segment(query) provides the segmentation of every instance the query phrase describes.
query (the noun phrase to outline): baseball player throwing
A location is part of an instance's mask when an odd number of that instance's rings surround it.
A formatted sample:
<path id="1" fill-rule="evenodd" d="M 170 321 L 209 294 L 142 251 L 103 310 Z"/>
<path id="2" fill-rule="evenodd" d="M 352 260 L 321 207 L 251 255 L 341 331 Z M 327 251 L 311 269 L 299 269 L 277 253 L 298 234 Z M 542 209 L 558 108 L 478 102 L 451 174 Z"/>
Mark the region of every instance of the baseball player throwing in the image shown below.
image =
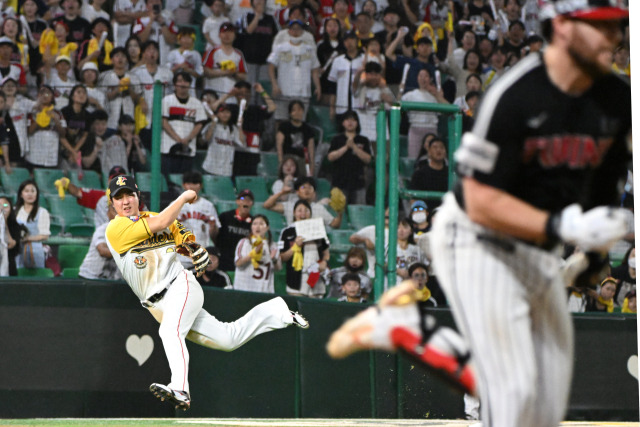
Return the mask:
<path id="1" fill-rule="evenodd" d="M 283 299 L 278 297 L 256 306 L 236 322 L 223 323 L 203 309 L 203 292 L 192 272 L 184 269 L 177 257 L 177 253 L 189 255 L 192 259 L 197 275 L 203 274 L 209 261 L 207 251 L 196 243 L 193 234 L 176 220 L 182 207 L 197 200 L 195 191 L 187 190 L 159 214 L 139 210 L 140 193 L 133 177 L 124 175 L 111 179 L 107 194 L 117 214 L 105 231 L 107 244 L 122 275 L 141 302 L 161 324 L 159 330 L 171 372 L 171 380 L 168 385 L 152 384 L 149 389 L 159 398 L 168 401 L 184 410 L 190 407 L 188 372 L 189 355 L 185 343 L 185 338 L 213 349 L 232 351 L 259 334 L 291 325 L 307 328 L 309 324 L 300 314 L 290 311 Z"/>
<path id="2" fill-rule="evenodd" d="M 573 359 L 573 333 L 569 316 L 559 254 L 562 243 L 570 243 L 589 253 L 604 253 L 627 232 L 625 211 L 615 206 L 630 157 L 631 97 L 629 85 L 610 73 L 612 54 L 622 39 L 620 20 L 628 18 L 628 9 L 616 0 L 556 0 L 543 5 L 543 29 L 549 44 L 543 53 L 529 54 L 487 91 L 472 130 L 464 135 L 456 157 L 460 179 L 453 193 L 448 193 L 433 226 L 432 249 L 435 271 L 452 307 L 455 320 L 470 348 L 482 407 L 483 427 L 556 427 L 564 415 L 568 399 Z M 387 343 L 395 348 L 408 344 L 412 332 L 422 329 L 422 338 L 411 352 L 424 355 L 438 346 L 431 344 L 429 322 L 421 321 L 422 328 L 416 327 L 416 315 L 380 321 L 390 309 L 398 310 L 408 293 L 389 299 L 397 304 L 373 314 L 367 311 L 346 323 L 329 341 L 328 351 L 338 357 L 364 347 L 381 347 L 380 331 L 386 331 Z M 422 359 L 432 367 L 436 357 Z M 454 373 L 450 377 L 462 384 L 462 378 Z"/>

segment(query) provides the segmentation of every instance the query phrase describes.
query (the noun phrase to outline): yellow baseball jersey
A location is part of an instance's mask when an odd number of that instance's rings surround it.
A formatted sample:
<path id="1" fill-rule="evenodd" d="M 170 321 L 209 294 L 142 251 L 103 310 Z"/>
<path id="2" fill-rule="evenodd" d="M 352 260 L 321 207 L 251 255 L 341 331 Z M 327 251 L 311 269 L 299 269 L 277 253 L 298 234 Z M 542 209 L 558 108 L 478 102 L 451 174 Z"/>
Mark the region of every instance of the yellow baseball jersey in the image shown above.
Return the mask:
<path id="1" fill-rule="evenodd" d="M 185 241 L 195 241 L 194 235 L 179 222 L 175 220 L 168 228 L 152 234 L 147 222 L 148 217 L 158 215 L 152 212 L 141 212 L 139 216 L 133 216 L 129 217 L 117 216 L 110 222 L 105 231 L 106 242 L 123 277 L 139 299 L 143 301 L 166 288 L 173 279 L 184 269 L 177 256 L 176 247 L 180 245 Z"/>

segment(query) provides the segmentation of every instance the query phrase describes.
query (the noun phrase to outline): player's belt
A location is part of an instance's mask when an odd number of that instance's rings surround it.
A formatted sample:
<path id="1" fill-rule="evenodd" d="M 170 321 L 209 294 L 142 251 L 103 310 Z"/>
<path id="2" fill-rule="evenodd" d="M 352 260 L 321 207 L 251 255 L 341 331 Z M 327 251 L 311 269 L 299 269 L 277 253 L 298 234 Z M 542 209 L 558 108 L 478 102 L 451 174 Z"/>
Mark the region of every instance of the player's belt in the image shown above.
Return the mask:
<path id="1" fill-rule="evenodd" d="M 174 282 L 178 276 L 175 277 L 164 289 L 157 293 L 150 296 L 147 300 L 141 301 L 141 305 L 146 308 L 150 308 L 154 307 L 156 303 L 162 299 L 165 295 L 169 288 Z"/>

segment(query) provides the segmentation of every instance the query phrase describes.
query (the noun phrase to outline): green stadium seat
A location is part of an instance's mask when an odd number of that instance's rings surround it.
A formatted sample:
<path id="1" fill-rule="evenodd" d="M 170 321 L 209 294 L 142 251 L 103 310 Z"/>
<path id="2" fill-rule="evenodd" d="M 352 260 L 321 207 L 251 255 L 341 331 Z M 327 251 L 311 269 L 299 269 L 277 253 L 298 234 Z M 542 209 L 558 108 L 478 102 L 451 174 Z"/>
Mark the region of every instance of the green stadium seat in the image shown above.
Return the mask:
<path id="1" fill-rule="evenodd" d="M 89 249 L 89 246 L 83 245 L 60 245 L 58 248 L 58 252 L 57 257 L 61 268 L 65 269 L 69 267 L 74 268 L 78 268 L 82 263 Z"/>
<path id="2" fill-rule="evenodd" d="M 332 119 L 329 114 L 329 108 L 325 106 L 311 106 L 308 113 L 307 117 L 307 121 L 312 125 L 322 128 L 323 132 L 323 137 L 324 141 L 330 140 L 333 136 L 337 134 L 338 132 L 335 119 Z"/>
<path id="3" fill-rule="evenodd" d="M 264 176 L 269 175 L 273 176 L 277 176 L 279 171 L 279 164 L 278 157 L 277 153 L 267 152 L 260 152 L 261 160 L 258 166 L 258 171 L 259 175 Z"/>
<path id="4" fill-rule="evenodd" d="M 330 193 L 332 186 L 331 182 L 328 179 L 324 178 L 317 178 L 316 181 L 316 185 L 317 189 L 316 190 L 317 200 L 319 200 L 326 197 L 330 197 Z"/>
<path id="5" fill-rule="evenodd" d="M 34 179 L 38 186 L 41 194 L 58 194 L 58 191 L 54 184 L 55 181 L 65 176 L 64 170 L 58 169 L 53 169 L 35 168 L 33 171 Z"/>
<path id="6" fill-rule="evenodd" d="M 22 182 L 31 178 L 29 172 L 26 168 L 21 168 L 17 167 L 12 169 L 12 174 L 7 174 L 4 168 L 0 168 L 0 178 L 2 181 L 2 186 L 5 192 L 9 194 L 17 194 L 18 188 Z"/>
<path id="7" fill-rule="evenodd" d="M 48 268 L 18 268 L 17 273 L 18 277 L 42 277 L 53 278 L 54 274 L 52 270 Z"/>
<path id="8" fill-rule="evenodd" d="M 51 214 L 61 219 L 62 223 L 65 227 L 74 224 L 84 224 L 85 222 L 83 211 L 77 203 L 76 199 L 73 197 L 67 197 L 63 200 L 56 195 L 50 195 L 46 197 L 49 207 L 49 209 Z"/>
<path id="9" fill-rule="evenodd" d="M 346 256 L 346 252 L 340 252 L 332 251 L 331 254 L 328 264 L 329 268 L 332 269 L 338 268 L 343 266 Z"/>
<path id="10" fill-rule="evenodd" d="M 47 199 L 48 196 L 42 195 L 40 195 L 38 199 L 39 205 L 41 207 L 50 211 L 50 208 L 49 203 Z M 15 202 L 14 205 L 15 207 Z"/>
<path id="11" fill-rule="evenodd" d="M 78 278 L 79 270 L 79 268 L 77 268 L 67 267 L 62 270 L 62 277 L 67 278 Z"/>
<path id="12" fill-rule="evenodd" d="M 248 189 L 252 191 L 256 202 L 264 202 L 268 198 L 270 193 L 268 189 L 265 181 L 263 177 L 255 176 L 237 176 L 235 179 L 236 183 L 236 187 L 239 192 L 245 189 Z"/>
<path id="13" fill-rule="evenodd" d="M 400 157 L 399 162 L 399 172 L 400 176 L 406 178 L 410 178 L 412 175 L 414 171 L 415 159 L 411 158 L 404 157 Z"/>
<path id="14" fill-rule="evenodd" d="M 232 181 L 230 177 L 225 177 L 209 175 L 203 175 L 203 192 L 208 196 L 214 200 L 223 200 L 234 201 L 236 197 L 235 189 Z"/>
<path id="15" fill-rule="evenodd" d="M 349 237 L 355 232 L 352 230 L 330 230 L 328 233 L 330 244 L 330 252 L 347 253 L 354 245 L 349 241 Z"/>
<path id="16" fill-rule="evenodd" d="M 102 180 L 100 176 L 96 171 L 90 170 L 83 171 L 83 175 L 82 179 L 79 179 L 79 174 L 77 170 L 70 171 L 70 182 L 77 186 L 84 188 L 104 190 L 106 187 L 102 185 Z"/>
<path id="17" fill-rule="evenodd" d="M 286 218 L 281 214 L 264 208 L 261 203 L 260 205 L 254 205 L 252 209 L 252 215 L 262 214 L 262 215 L 266 216 L 269 221 L 269 225 L 271 230 L 277 229 L 281 230 L 286 227 Z M 275 241 L 279 236 L 273 236 Z"/>
<path id="18" fill-rule="evenodd" d="M 367 226 L 375 224 L 375 209 L 373 206 L 365 205 L 357 205 L 348 205 L 347 209 L 350 221 L 352 226 L 355 230 L 359 230 Z"/>
<path id="19" fill-rule="evenodd" d="M 183 174 L 177 173 L 175 174 L 170 174 L 169 177 L 169 181 L 181 187 L 182 187 L 183 181 Z"/>
<path id="20" fill-rule="evenodd" d="M 91 223 L 76 223 L 74 224 L 70 224 L 65 227 L 65 233 L 69 233 L 73 236 L 82 237 L 92 237 L 95 231 L 95 226 Z"/>
<path id="21" fill-rule="evenodd" d="M 90 208 L 84 207 L 82 207 L 83 216 L 85 220 L 85 223 L 93 225 L 95 225 L 95 210 Z"/>
<path id="22" fill-rule="evenodd" d="M 232 200 L 219 200 L 214 202 L 218 214 L 231 210 L 235 210 L 237 207 L 235 200 L 231 201 Z"/>
<path id="23" fill-rule="evenodd" d="M 135 180 L 138 187 L 141 191 L 145 191 L 150 192 L 152 184 L 152 176 L 151 172 L 137 172 L 135 175 Z M 165 177 L 162 175 L 160 175 L 161 185 L 161 191 L 168 191 L 168 186 Z"/>
<path id="24" fill-rule="evenodd" d="M 54 217 L 51 217 L 50 224 L 50 228 L 51 236 L 55 236 L 61 234 L 64 228 L 63 225 L 60 221 L 54 219 Z"/>

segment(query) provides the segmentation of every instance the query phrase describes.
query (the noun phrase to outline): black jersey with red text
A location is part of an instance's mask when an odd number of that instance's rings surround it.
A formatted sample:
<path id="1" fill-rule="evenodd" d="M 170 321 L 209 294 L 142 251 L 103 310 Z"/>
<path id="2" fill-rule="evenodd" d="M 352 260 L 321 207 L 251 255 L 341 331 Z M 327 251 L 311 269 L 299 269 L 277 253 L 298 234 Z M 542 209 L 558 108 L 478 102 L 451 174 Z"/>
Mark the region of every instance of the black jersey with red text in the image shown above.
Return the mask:
<path id="1" fill-rule="evenodd" d="M 463 176 L 471 176 L 480 182 L 500 189 L 536 207 L 553 212 L 578 201 L 585 209 L 598 205 L 609 205 L 617 203 L 620 191 L 619 183 L 626 178 L 626 167 L 630 157 L 629 136 L 631 125 L 631 94 L 629 85 L 612 73 L 596 81 L 585 93 L 575 96 L 562 92 L 550 81 L 541 54 L 527 56 L 496 82 L 485 95 L 472 131 L 464 134 L 456 156 L 458 172 Z M 461 185 L 457 185 L 456 196 L 460 204 L 463 200 Z"/>

